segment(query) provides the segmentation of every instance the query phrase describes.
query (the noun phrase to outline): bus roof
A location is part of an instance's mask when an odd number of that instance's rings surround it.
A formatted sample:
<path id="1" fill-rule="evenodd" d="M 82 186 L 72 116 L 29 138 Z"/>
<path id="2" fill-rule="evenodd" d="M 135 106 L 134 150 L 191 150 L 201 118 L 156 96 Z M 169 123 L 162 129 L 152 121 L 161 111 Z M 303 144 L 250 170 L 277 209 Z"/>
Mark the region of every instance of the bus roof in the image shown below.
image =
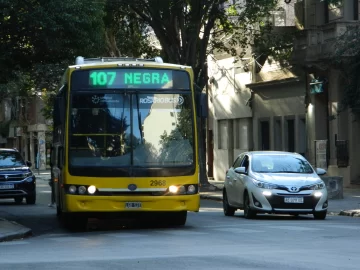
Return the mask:
<path id="1" fill-rule="evenodd" d="M 106 67 L 127 66 L 131 67 L 138 66 L 147 66 L 158 67 L 179 68 L 188 69 L 192 67 L 178 64 L 164 63 L 161 57 L 157 57 L 149 59 L 140 58 L 124 57 L 112 57 L 90 58 L 86 58 L 79 56 L 76 59 L 76 60 L 74 65 L 69 66 L 69 68 L 86 67 L 90 68 L 95 66 L 100 67 Z"/>

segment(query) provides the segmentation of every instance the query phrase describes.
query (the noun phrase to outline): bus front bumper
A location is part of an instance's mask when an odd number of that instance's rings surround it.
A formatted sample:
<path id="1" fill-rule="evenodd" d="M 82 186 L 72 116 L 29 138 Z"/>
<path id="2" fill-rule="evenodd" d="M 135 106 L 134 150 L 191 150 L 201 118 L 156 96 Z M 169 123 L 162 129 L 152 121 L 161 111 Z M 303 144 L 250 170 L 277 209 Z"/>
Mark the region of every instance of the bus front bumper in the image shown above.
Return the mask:
<path id="1" fill-rule="evenodd" d="M 68 195 L 66 195 L 66 204 L 64 212 L 109 212 L 107 213 L 116 212 L 164 212 L 187 211 L 198 212 L 200 207 L 200 194 L 189 195 L 169 196 L 94 196 Z"/>

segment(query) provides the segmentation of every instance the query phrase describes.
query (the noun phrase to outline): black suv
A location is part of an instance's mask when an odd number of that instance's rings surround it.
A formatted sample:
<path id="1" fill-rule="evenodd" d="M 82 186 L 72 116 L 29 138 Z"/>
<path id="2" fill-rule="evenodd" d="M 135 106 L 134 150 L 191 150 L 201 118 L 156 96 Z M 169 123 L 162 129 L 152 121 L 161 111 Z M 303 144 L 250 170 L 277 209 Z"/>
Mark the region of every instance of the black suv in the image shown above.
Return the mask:
<path id="1" fill-rule="evenodd" d="M 24 196 L 27 204 L 35 204 L 36 200 L 36 180 L 34 175 L 30 169 L 31 163 L 27 161 L 25 162 L 20 153 L 15 149 L 8 149 L 0 148 L 0 199 L 14 198 L 15 202 L 20 204 L 23 200 Z"/>

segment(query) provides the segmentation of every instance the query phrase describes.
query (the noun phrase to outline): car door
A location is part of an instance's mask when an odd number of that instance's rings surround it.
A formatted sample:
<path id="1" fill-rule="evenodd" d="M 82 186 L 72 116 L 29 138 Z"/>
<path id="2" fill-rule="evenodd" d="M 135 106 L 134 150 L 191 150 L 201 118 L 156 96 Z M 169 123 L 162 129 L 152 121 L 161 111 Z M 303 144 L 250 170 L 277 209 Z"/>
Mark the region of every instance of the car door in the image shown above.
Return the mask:
<path id="1" fill-rule="evenodd" d="M 234 172 L 235 168 L 239 167 L 244 156 L 245 155 L 240 155 L 235 161 L 231 168 L 228 171 L 226 175 L 226 180 L 227 184 L 226 186 L 226 190 L 228 198 L 228 202 L 232 205 L 236 205 L 236 193 L 235 186 L 237 179 L 237 173 Z"/>
<path id="2" fill-rule="evenodd" d="M 242 207 L 243 205 L 243 196 L 245 188 L 246 180 L 246 178 L 249 176 L 247 175 L 249 168 L 249 157 L 248 155 L 244 155 L 244 157 L 239 165 L 239 167 L 245 167 L 246 171 L 246 173 L 236 173 L 234 172 L 236 175 L 234 179 L 235 179 L 233 184 L 234 190 L 235 194 L 236 192 L 236 197 L 234 203 L 237 205 Z"/>

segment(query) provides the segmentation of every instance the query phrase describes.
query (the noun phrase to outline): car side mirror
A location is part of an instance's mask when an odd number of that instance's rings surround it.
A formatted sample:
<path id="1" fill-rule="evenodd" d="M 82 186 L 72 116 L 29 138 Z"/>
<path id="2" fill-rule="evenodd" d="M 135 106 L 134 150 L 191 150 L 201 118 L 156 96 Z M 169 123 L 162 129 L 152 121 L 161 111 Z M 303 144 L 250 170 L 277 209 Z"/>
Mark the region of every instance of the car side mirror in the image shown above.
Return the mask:
<path id="1" fill-rule="evenodd" d="M 326 170 L 325 170 L 321 168 L 316 168 L 316 173 L 319 175 L 325 175 L 326 174 Z"/>
<path id="2" fill-rule="evenodd" d="M 26 165 L 29 167 L 33 166 L 31 165 L 33 164 L 29 161 L 26 161 Z"/>
<path id="3" fill-rule="evenodd" d="M 244 167 L 237 167 L 237 169 L 236 167 L 234 171 L 239 174 L 245 174 L 246 172 L 246 168 Z"/>

